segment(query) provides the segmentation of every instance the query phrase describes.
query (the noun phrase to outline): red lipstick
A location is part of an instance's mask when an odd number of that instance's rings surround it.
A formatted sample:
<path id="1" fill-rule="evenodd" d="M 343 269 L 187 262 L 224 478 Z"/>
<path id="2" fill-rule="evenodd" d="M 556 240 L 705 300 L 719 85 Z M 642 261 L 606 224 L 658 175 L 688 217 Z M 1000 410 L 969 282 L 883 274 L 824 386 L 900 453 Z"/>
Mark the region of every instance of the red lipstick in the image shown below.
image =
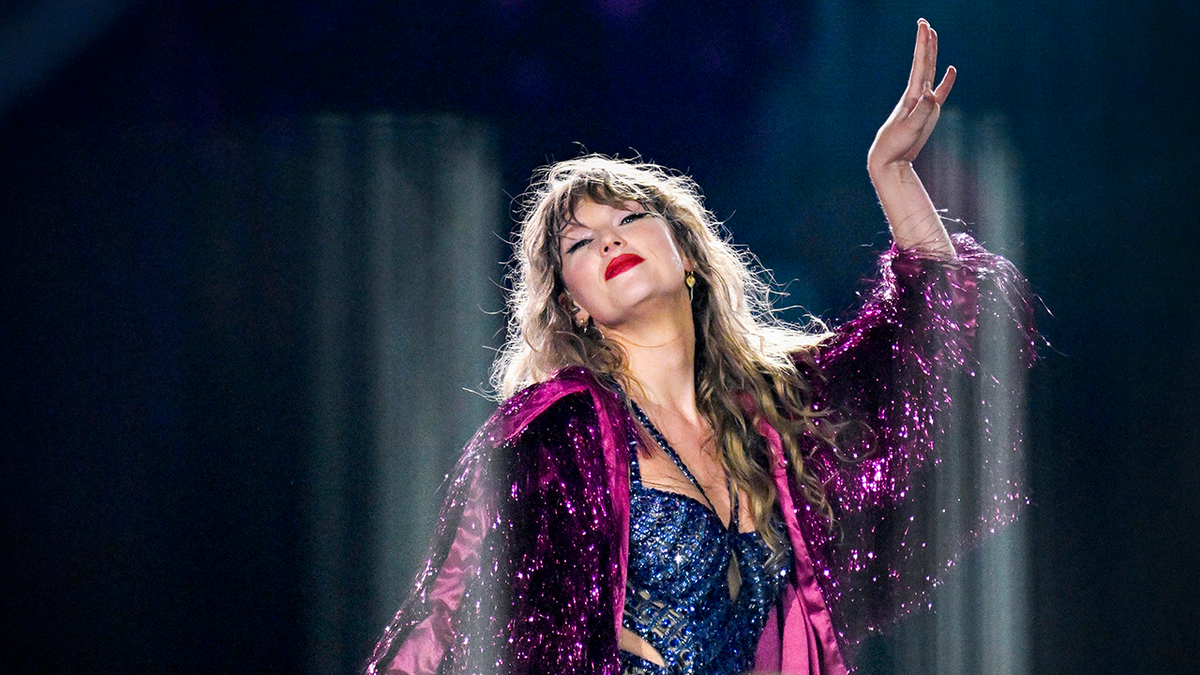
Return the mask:
<path id="1" fill-rule="evenodd" d="M 606 281 L 636 266 L 645 260 L 636 254 L 627 253 L 618 256 L 611 261 L 606 267 L 604 275 Z"/>

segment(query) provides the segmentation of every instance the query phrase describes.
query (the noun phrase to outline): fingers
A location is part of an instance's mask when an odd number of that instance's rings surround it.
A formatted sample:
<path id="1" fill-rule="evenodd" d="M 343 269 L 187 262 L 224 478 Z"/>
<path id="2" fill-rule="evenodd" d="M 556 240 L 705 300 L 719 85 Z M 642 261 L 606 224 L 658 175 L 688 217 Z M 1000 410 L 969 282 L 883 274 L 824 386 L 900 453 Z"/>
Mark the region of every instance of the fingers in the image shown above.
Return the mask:
<path id="1" fill-rule="evenodd" d="M 924 119 L 937 111 L 946 100 L 956 79 L 956 69 L 950 65 L 936 89 L 932 88 L 930 84 L 926 84 L 920 96 L 909 117 L 919 119 L 919 123 L 924 124 Z"/>
<path id="2" fill-rule="evenodd" d="M 954 66 L 949 66 L 942 80 L 932 92 L 933 97 L 938 105 L 944 104 L 953 86 L 956 79 L 957 72 Z M 937 33 L 926 23 L 930 35 L 928 53 L 928 87 L 932 88 L 933 80 L 936 76 L 938 43 Z"/>
<path id="3" fill-rule="evenodd" d="M 934 81 L 937 69 L 938 35 L 926 19 L 918 19 L 918 32 L 914 55 L 913 69 L 910 73 L 907 95 L 917 98 L 931 97 L 937 105 L 943 104 L 948 96 L 956 78 L 956 70 L 952 65 L 948 68 L 941 81 L 934 90 Z M 920 104 L 920 100 L 913 102 Z"/>
<path id="4" fill-rule="evenodd" d="M 905 93 L 879 131 L 868 155 L 869 162 L 876 166 L 888 165 L 898 161 L 912 162 L 921 150 L 938 121 L 941 106 L 946 100 L 955 82 L 957 73 L 955 68 L 949 66 L 940 82 L 935 85 L 937 73 L 937 34 L 925 19 L 919 19 L 912 66 Z"/>
<path id="5" fill-rule="evenodd" d="M 957 72 L 955 66 L 949 66 L 941 82 L 933 93 L 933 97 L 939 105 L 944 104 L 949 94 L 953 87 L 956 77 Z"/>
<path id="6" fill-rule="evenodd" d="M 925 19 L 919 19 L 919 29 L 923 26 L 926 31 L 926 38 L 927 42 L 926 53 L 926 67 L 925 74 L 926 78 L 925 85 L 932 87 L 934 78 L 936 77 L 937 65 L 937 33 Z"/>
<path id="7" fill-rule="evenodd" d="M 922 18 L 918 23 L 918 31 L 915 43 L 913 59 L 905 95 L 909 98 L 919 97 L 925 86 L 925 82 L 929 79 L 925 73 L 927 66 L 928 39 L 926 33 L 928 25 Z"/>

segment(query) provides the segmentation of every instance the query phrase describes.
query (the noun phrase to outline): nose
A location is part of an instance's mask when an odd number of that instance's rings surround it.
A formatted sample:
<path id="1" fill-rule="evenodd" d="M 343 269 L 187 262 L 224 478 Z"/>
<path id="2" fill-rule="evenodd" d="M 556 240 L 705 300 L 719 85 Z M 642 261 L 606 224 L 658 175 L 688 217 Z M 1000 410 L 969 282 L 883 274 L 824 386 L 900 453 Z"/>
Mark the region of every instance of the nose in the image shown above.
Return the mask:
<path id="1" fill-rule="evenodd" d="M 605 255 L 616 248 L 623 246 L 621 239 L 617 235 L 616 231 L 609 227 L 601 236 L 602 249 Z"/>

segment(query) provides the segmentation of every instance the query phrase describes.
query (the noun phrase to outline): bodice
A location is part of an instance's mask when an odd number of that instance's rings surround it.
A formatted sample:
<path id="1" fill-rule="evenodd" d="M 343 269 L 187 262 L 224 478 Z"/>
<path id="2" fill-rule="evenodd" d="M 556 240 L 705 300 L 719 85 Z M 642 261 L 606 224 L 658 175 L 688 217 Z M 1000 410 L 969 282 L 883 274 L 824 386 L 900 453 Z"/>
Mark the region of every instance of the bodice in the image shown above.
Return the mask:
<path id="1" fill-rule="evenodd" d="M 699 673 L 721 675 L 745 672 L 753 666 L 756 646 L 771 609 L 776 604 L 790 569 L 790 550 L 775 556 L 758 532 L 738 533 L 736 517 L 727 529 L 713 510 L 689 496 L 642 485 L 635 447 L 631 448 L 630 531 L 628 578 L 623 625 L 646 640 L 664 657 L 665 668 L 625 652 L 621 654 L 623 675 Z M 730 562 L 735 559 L 740 581 L 736 596 L 730 596 Z"/>

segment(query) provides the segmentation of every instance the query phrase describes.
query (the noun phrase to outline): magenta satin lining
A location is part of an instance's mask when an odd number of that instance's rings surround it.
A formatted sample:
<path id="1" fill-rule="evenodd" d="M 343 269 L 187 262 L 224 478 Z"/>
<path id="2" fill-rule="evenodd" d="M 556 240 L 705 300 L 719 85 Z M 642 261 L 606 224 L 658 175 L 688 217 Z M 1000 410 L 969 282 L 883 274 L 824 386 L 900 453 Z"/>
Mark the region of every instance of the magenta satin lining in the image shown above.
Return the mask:
<path id="1" fill-rule="evenodd" d="M 430 592 L 431 615 L 412 629 L 387 668 L 387 675 L 431 675 L 435 673 L 454 639 L 453 616 L 457 610 L 468 581 L 478 567 L 479 552 L 484 534 L 486 512 L 490 508 L 477 476 L 469 491 L 461 522 L 444 564 Z M 577 382 L 565 383 L 554 381 L 539 389 L 536 400 L 532 400 L 515 415 L 505 420 L 501 428 L 506 443 L 525 428 L 527 424 L 564 396 L 588 389 L 586 385 Z M 596 390 L 591 392 L 600 418 L 604 450 L 610 467 L 617 466 L 617 446 L 609 431 L 612 421 Z M 618 592 L 619 604 L 615 623 L 619 629 L 624 599 L 624 577 Z M 610 471 L 610 484 L 616 496 L 621 484 L 618 472 Z M 628 523 L 628 478 L 624 475 L 624 521 Z M 628 555 L 627 526 L 622 549 L 622 560 Z M 621 515 L 619 507 L 614 515 Z"/>
<path id="2" fill-rule="evenodd" d="M 614 432 L 621 428 L 611 416 L 611 412 L 600 396 L 600 392 L 593 390 L 592 394 L 597 412 L 603 447 L 608 469 L 613 519 L 625 525 L 620 528 L 621 540 L 618 553 L 620 564 L 619 585 L 614 589 L 614 607 L 615 629 L 619 637 L 621 631 L 628 571 L 630 506 L 629 468 L 631 459 L 626 455 L 630 446 L 614 437 Z"/>
<path id="3" fill-rule="evenodd" d="M 847 671 L 837 641 L 831 618 L 816 580 L 813 564 L 799 526 L 788 480 L 787 466 L 779 433 L 761 417 L 756 425 L 759 433 L 767 439 L 775 459 L 774 476 L 780 500 L 780 505 L 793 545 L 798 592 L 789 587 L 785 592 L 784 603 L 785 608 L 782 645 L 777 645 L 782 653 L 780 661 L 769 664 L 755 664 L 757 669 L 778 667 L 782 675 L 845 675 Z M 778 644 L 779 639 L 772 625 L 768 624 L 762 637 Z M 763 655 L 764 645 L 760 644 L 757 653 Z"/>
<path id="4" fill-rule="evenodd" d="M 461 521 L 443 567 L 430 591 L 429 600 L 432 610 L 430 616 L 414 627 L 387 669 L 387 674 L 421 675 L 435 673 L 455 637 L 452 621 L 465 589 L 466 583 L 478 566 L 479 552 L 484 532 L 487 504 L 477 475 L 470 488 Z"/>

